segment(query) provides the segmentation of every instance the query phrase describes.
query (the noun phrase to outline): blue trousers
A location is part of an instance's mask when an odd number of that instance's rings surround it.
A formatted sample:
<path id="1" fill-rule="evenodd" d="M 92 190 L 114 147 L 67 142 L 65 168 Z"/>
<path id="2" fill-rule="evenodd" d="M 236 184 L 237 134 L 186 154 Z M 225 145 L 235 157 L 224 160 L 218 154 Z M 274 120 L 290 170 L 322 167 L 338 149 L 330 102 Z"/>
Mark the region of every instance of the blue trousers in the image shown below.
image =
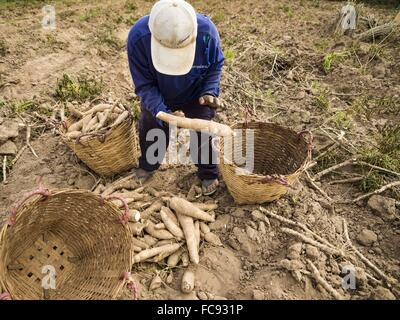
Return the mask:
<path id="1" fill-rule="evenodd" d="M 166 139 L 166 147 L 157 149 L 157 158 L 162 159 L 164 158 L 169 142 L 169 128 L 168 124 L 162 125 L 157 120 L 151 113 L 143 108 L 141 108 L 141 114 L 139 122 L 139 136 L 141 152 L 141 156 L 139 159 L 139 167 L 147 171 L 152 171 L 156 170 L 160 167 L 162 160 L 154 164 L 153 161 L 148 161 L 146 155 L 149 148 L 157 142 L 152 139 L 148 139 L 147 133 L 152 129 L 160 129 L 164 132 Z M 198 144 L 193 144 L 196 145 L 197 150 L 190 149 L 191 156 L 198 169 L 197 174 L 201 180 L 208 179 L 216 179 L 218 176 L 218 168 L 215 159 L 217 159 L 216 151 L 213 148 L 211 142 L 211 136 L 192 131 L 191 132 L 191 143 L 194 137 L 197 137 Z M 172 111 L 181 110 L 185 113 L 185 117 L 190 118 L 195 118 L 207 120 L 211 120 L 215 115 L 215 110 L 207 106 L 201 105 L 196 102 L 177 108 L 171 108 Z"/>

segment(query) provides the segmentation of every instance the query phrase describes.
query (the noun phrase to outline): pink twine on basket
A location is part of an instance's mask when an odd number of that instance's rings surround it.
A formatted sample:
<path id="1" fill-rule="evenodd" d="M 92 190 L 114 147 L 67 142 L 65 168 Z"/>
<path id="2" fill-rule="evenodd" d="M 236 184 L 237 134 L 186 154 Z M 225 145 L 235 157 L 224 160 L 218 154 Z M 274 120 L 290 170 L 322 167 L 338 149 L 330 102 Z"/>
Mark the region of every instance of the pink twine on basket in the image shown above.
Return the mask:
<path id="1" fill-rule="evenodd" d="M 252 118 L 254 115 L 253 111 L 251 110 L 249 106 L 246 105 L 244 108 L 245 122 L 246 128 L 247 126 L 249 121 L 248 118 Z"/>
<path id="2" fill-rule="evenodd" d="M 121 278 L 121 280 L 127 280 L 127 288 L 132 292 L 133 300 L 138 300 L 140 296 L 140 291 L 139 287 L 135 281 L 134 281 L 130 272 L 124 272 Z"/>
<path id="3" fill-rule="evenodd" d="M 50 196 L 51 194 L 50 190 L 44 186 L 42 179 L 42 177 L 39 177 L 38 182 L 38 188 L 33 191 L 26 193 L 20 201 L 11 209 L 9 214 L 8 225 L 11 226 L 15 225 L 16 221 L 16 216 L 18 211 L 25 202 L 30 198 L 36 195 L 41 195 L 46 198 Z"/>
<path id="4" fill-rule="evenodd" d="M 289 187 L 290 185 L 288 181 L 284 176 L 280 175 L 265 175 L 265 176 L 261 178 L 261 179 L 253 183 L 260 183 L 258 182 L 266 183 L 275 182 L 284 186 L 285 186 Z M 252 182 L 251 184 L 253 184 Z"/>
<path id="5" fill-rule="evenodd" d="M 104 201 L 114 199 L 119 200 L 123 203 L 124 209 L 124 213 L 121 218 L 120 221 L 123 225 L 126 225 L 129 221 L 129 207 L 125 199 L 119 196 L 113 195 L 105 197 L 101 196 L 100 195 L 100 199 L 102 206 L 104 203 Z"/>
<path id="6" fill-rule="evenodd" d="M 11 295 L 9 293 L 5 292 L 3 293 L 1 293 L 0 296 L 0 300 L 12 300 Z"/>

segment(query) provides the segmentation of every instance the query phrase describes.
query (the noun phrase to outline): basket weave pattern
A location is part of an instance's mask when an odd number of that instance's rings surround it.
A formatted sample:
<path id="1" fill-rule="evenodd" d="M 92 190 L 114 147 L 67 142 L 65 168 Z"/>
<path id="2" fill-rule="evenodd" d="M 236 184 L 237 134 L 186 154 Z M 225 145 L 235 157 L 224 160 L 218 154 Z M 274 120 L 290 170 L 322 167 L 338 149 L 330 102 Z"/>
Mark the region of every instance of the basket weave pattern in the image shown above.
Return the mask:
<path id="1" fill-rule="evenodd" d="M 289 186 L 295 182 L 304 170 L 311 159 L 311 151 L 310 146 L 303 136 L 290 129 L 272 123 L 256 122 L 250 122 L 246 124 L 242 123 L 234 125 L 232 129 L 241 129 L 242 134 L 241 139 L 234 139 L 230 147 L 224 148 L 224 141 L 222 141 L 221 148 L 221 159 L 219 167 L 220 171 L 230 193 L 237 204 L 251 204 L 269 202 L 273 201 L 279 198 L 287 192 Z M 252 129 L 254 132 L 254 168 L 252 173 L 243 174 L 239 174 L 241 167 L 235 164 L 235 160 L 240 156 L 246 157 L 246 129 Z"/>
<path id="2" fill-rule="evenodd" d="M 136 166 L 139 155 L 138 140 L 132 116 L 116 127 L 110 129 L 102 135 L 85 136 L 78 140 L 73 140 L 69 139 L 62 133 L 63 140 L 82 161 L 90 168 L 98 174 L 104 176 L 111 176 L 128 170 Z"/>
<path id="3" fill-rule="evenodd" d="M 123 213 L 115 205 L 107 201 L 102 201 L 99 196 L 87 191 L 77 190 L 59 190 L 46 197 L 38 196 L 23 205 L 17 212 L 14 225 L 5 225 L 0 232 L 0 286 L 9 293 L 13 299 L 61 299 L 65 300 L 110 299 L 115 299 L 125 283 L 120 278 L 125 272 L 129 272 L 132 264 L 132 237 L 129 227 L 123 225 L 120 220 Z M 47 290 L 47 297 L 42 285 L 42 280 L 45 275 L 42 268 L 47 265 L 54 266 L 56 273 L 56 288 Z"/>

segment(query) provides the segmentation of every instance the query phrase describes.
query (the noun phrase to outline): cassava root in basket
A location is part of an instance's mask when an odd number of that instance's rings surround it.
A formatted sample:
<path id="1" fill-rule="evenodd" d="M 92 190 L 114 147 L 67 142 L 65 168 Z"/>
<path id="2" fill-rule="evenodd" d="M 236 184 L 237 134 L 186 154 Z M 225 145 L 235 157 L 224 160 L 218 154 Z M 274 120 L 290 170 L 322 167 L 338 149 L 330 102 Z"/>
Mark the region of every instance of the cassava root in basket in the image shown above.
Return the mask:
<path id="1" fill-rule="evenodd" d="M 70 103 L 67 107 L 71 115 L 71 119 L 79 119 L 76 121 L 69 125 L 65 136 L 70 139 L 75 139 L 84 134 L 97 132 L 101 130 L 105 131 L 109 129 L 117 126 L 129 117 L 129 111 L 125 110 L 123 111 L 114 105 L 103 103 L 95 106 L 87 111 L 83 112 L 79 110 Z"/>

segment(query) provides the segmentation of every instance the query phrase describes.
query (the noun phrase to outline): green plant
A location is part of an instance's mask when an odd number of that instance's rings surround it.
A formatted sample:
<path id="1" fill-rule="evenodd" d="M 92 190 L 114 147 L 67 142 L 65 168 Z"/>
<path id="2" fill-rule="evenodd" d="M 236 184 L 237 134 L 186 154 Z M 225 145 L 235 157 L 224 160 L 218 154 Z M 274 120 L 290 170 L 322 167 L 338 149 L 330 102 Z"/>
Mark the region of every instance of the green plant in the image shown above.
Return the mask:
<path id="1" fill-rule="evenodd" d="M 18 102 L 12 104 L 12 108 L 13 112 L 18 113 L 24 113 L 30 111 L 36 111 L 39 109 L 39 105 L 35 101 L 31 100 L 27 100 Z"/>
<path id="2" fill-rule="evenodd" d="M 335 113 L 332 119 L 332 121 L 338 129 L 345 130 L 350 130 L 353 124 L 353 120 L 351 116 L 345 111 L 339 111 Z"/>
<path id="3" fill-rule="evenodd" d="M 315 50 L 322 54 L 326 52 L 329 48 L 331 46 L 331 42 L 330 39 L 326 38 L 319 38 L 315 40 L 314 44 Z"/>
<path id="4" fill-rule="evenodd" d="M 135 11 L 137 10 L 137 6 L 136 3 L 135 3 L 130 0 L 126 1 L 124 6 L 126 10 L 126 11 L 131 12 Z"/>
<path id="5" fill-rule="evenodd" d="M 384 184 L 385 184 L 385 178 L 380 174 L 375 171 L 370 171 L 361 181 L 359 187 L 360 185 L 360 190 L 364 192 L 369 192 L 375 190 L 379 188 Z"/>
<path id="6" fill-rule="evenodd" d="M 0 9 L 5 10 L 20 9 L 22 6 L 25 10 L 27 8 L 31 8 L 43 6 L 43 1 L 39 0 L 3 0 L 1 1 L 0 2 Z"/>
<path id="7" fill-rule="evenodd" d="M 224 21 L 226 16 L 224 12 L 222 10 L 219 10 L 215 11 L 212 15 L 212 19 L 215 24 L 218 24 Z"/>
<path id="8" fill-rule="evenodd" d="M 7 51 L 7 46 L 4 40 L 2 39 L 0 39 L 0 56 L 4 57 L 6 55 Z"/>
<path id="9" fill-rule="evenodd" d="M 117 15 L 113 20 L 114 23 L 116 24 L 120 24 L 124 22 L 125 21 L 123 16 L 121 15 Z"/>
<path id="10" fill-rule="evenodd" d="M 125 20 L 126 25 L 131 26 L 135 24 L 137 22 L 138 18 L 134 16 L 132 16 L 126 19 Z"/>
<path id="11" fill-rule="evenodd" d="M 82 22 L 87 22 L 91 20 L 100 16 L 101 15 L 101 11 L 99 7 L 95 8 L 92 8 L 86 11 L 85 12 L 85 13 L 80 16 L 79 19 Z"/>
<path id="12" fill-rule="evenodd" d="M 315 97 L 312 103 L 315 106 L 319 109 L 323 111 L 325 111 L 329 109 L 330 107 L 330 101 L 328 96 L 328 92 L 327 90 L 323 90 Z"/>
<path id="13" fill-rule="evenodd" d="M 312 0 L 312 4 L 313 6 L 318 8 L 319 6 L 320 8 L 320 0 Z"/>
<path id="14" fill-rule="evenodd" d="M 92 99 L 100 94 L 104 86 L 102 80 L 98 80 L 84 76 L 78 76 L 76 80 L 72 79 L 68 74 L 64 74 L 62 78 L 58 81 L 55 96 L 58 100 L 63 101 L 74 101 L 72 100 L 80 101 L 84 101 L 88 99 Z"/>
<path id="15" fill-rule="evenodd" d="M 373 43 L 370 47 L 368 53 L 370 60 L 371 61 L 378 58 L 383 59 L 384 57 L 384 46 L 380 44 Z"/>
<path id="16" fill-rule="evenodd" d="M 18 101 L 8 102 L 9 103 L 3 102 L 3 107 L 7 108 L 10 111 L 17 114 L 35 112 L 37 112 L 43 115 L 50 116 L 51 114 L 51 109 L 48 108 L 43 105 L 40 105 L 37 101 L 33 100 L 20 100 L 22 101 Z"/>
<path id="17" fill-rule="evenodd" d="M 68 9 L 68 10 L 61 11 L 61 12 L 57 14 L 58 18 L 63 20 L 71 17 L 75 15 L 76 11 L 72 9 Z"/>
<path id="18" fill-rule="evenodd" d="M 400 124 L 387 124 L 380 130 L 379 135 L 377 139 L 377 141 L 379 145 L 379 150 L 383 153 L 391 155 L 396 155 L 399 153 L 400 156 Z M 400 162 L 400 157 L 399 155 L 398 159 Z"/>
<path id="19" fill-rule="evenodd" d="M 384 96 L 386 97 L 381 97 L 376 99 L 376 109 L 380 111 L 379 112 L 383 113 L 388 114 L 400 115 L 400 98 L 391 96 Z"/>
<path id="20" fill-rule="evenodd" d="M 361 160 L 370 164 L 378 166 L 385 168 L 389 170 L 395 170 L 400 168 L 400 160 L 394 158 L 391 155 L 383 153 L 378 149 L 370 148 L 366 148 L 361 151 Z"/>
<path id="21" fill-rule="evenodd" d="M 318 159 L 317 164 L 316 166 L 311 169 L 315 173 L 319 172 L 330 167 L 342 162 L 349 158 L 349 155 L 345 151 L 340 148 L 336 148 L 329 151 L 325 153 Z"/>
<path id="22" fill-rule="evenodd" d="M 369 119 L 371 114 L 371 110 L 369 107 L 369 105 L 370 97 L 366 95 L 362 95 L 362 96 L 356 98 L 352 103 L 350 108 L 354 114 L 363 114 L 367 116 L 367 119 Z"/>
<path id="23" fill-rule="evenodd" d="M 376 136 L 375 138 L 376 142 L 376 147 L 371 147 L 365 148 L 360 151 L 360 160 L 379 167 L 396 172 L 400 172 L 400 125 L 388 125 L 382 128 Z M 369 170 L 360 183 L 360 189 L 365 192 L 373 191 L 392 181 L 393 181 L 392 176 L 390 173 L 365 167 Z M 396 190 L 392 190 L 395 197 L 399 197 L 400 193 Z"/>
<path id="24" fill-rule="evenodd" d="M 124 45 L 122 41 L 115 35 L 112 27 L 108 26 L 104 27 L 106 28 L 99 29 L 101 30 L 97 33 L 97 38 L 96 42 L 100 44 L 104 44 L 110 48 L 116 50 L 120 50 L 123 46 Z"/>
<path id="25" fill-rule="evenodd" d="M 350 55 L 348 51 L 343 51 L 341 52 L 332 52 L 324 56 L 322 65 L 325 72 L 325 73 L 329 73 L 331 70 L 334 64 L 341 61 Z"/>
<path id="26" fill-rule="evenodd" d="M 281 8 L 287 15 L 290 18 L 292 18 L 294 14 L 294 13 L 291 7 L 287 5 L 283 5 Z"/>
<path id="27" fill-rule="evenodd" d="M 235 56 L 235 51 L 232 49 L 228 49 L 224 51 L 225 59 L 228 63 L 232 62 L 234 60 Z"/>
<path id="28" fill-rule="evenodd" d="M 134 98 L 131 102 L 131 107 L 133 111 L 134 118 L 136 121 L 139 120 L 141 111 L 140 110 L 140 104 L 139 100 L 135 99 Z"/>
<path id="29" fill-rule="evenodd" d="M 351 107 L 352 112 L 356 114 L 364 114 L 369 121 L 373 115 L 379 114 L 383 114 L 394 115 L 396 116 L 400 115 L 400 98 L 393 96 L 376 97 L 367 95 L 363 95 L 353 100 Z"/>
<path id="30" fill-rule="evenodd" d="M 68 46 L 68 43 L 63 42 L 58 40 L 53 34 L 47 34 L 46 37 L 45 41 L 44 41 L 46 46 L 48 47 L 55 48 L 63 49 Z"/>

